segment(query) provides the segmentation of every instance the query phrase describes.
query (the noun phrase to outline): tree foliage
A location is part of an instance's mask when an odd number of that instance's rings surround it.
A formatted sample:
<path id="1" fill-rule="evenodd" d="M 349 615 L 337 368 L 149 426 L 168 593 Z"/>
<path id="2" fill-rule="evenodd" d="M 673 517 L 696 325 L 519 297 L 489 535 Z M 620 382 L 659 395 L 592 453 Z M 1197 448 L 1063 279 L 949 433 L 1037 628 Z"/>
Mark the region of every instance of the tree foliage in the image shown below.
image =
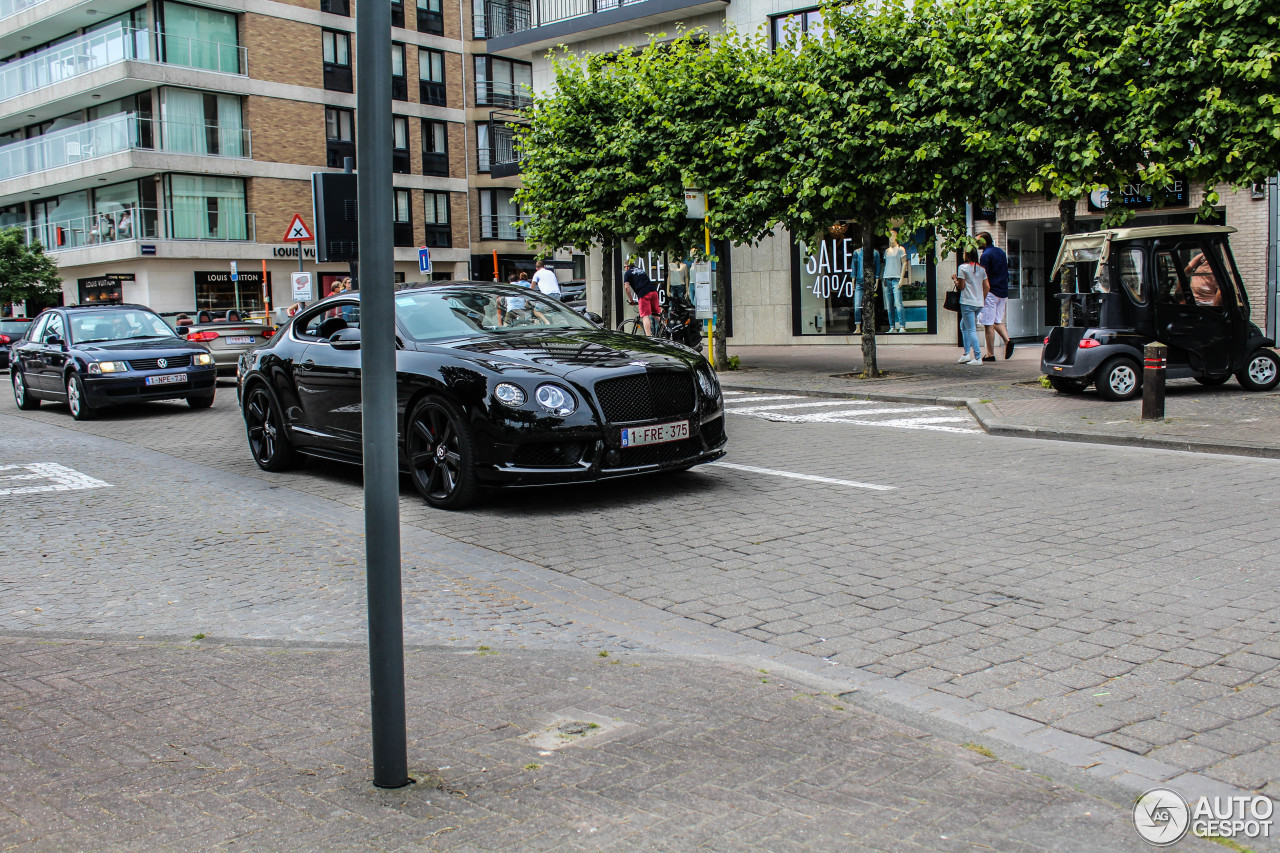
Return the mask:
<path id="1" fill-rule="evenodd" d="M 43 247 L 38 243 L 27 245 L 25 237 L 25 230 L 19 226 L 0 230 L 0 303 L 22 302 L 30 299 L 45 298 L 57 294 L 61 288 L 61 278 L 58 273 L 56 263 L 44 253 Z"/>

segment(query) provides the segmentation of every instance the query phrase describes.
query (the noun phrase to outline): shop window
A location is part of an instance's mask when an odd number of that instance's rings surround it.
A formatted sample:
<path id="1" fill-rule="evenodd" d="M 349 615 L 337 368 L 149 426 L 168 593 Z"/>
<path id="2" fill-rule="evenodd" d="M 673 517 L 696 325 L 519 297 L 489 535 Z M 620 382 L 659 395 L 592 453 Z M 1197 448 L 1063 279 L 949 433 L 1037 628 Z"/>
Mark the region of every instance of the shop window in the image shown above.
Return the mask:
<path id="1" fill-rule="evenodd" d="M 442 7 L 442 0 L 417 0 L 417 27 L 420 32 L 436 35 L 444 35 L 444 31 Z"/>
<path id="2" fill-rule="evenodd" d="M 445 82 L 444 55 L 441 51 L 426 49 L 419 49 L 418 54 L 419 61 L 420 99 L 421 103 L 442 106 L 446 106 L 447 98 Z"/>
<path id="3" fill-rule="evenodd" d="M 433 248 L 447 248 L 452 246 L 452 240 L 450 221 L 450 195 L 446 192 L 425 191 L 424 196 L 424 218 L 426 225 L 426 245 Z"/>
<path id="4" fill-rule="evenodd" d="M 353 92 L 353 80 L 351 56 L 351 37 L 349 33 L 322 29 L 323 83 L 325 89 L 334 91 Z"/>
<path id="5" fill-rule="evenodd" d="M 332 168 L 342 168 L 346 157 L 356 158 L 354 130 L 355 119 L 353 110 L 333 107 L 325 107 L 326 131 L 327 165 Z"/>
<path id="6" fill-rule="evenodd" d="M 237 281 L 231 281 L 229 271 L 198 271 L 194 273 L 195 297 L 197 310 L 211 312 L 220 317 L 224 316 L 227 310 L 242 312 L 263 310 L 263 286 L 261 271 L 242 270 L 237 277 Z M 268 286 L 271 280 L 268 272 Z"/>
<path id="7" fill-rule="evenodd" d="M 448 150 L 448 125 L 444 122 L 423 119 L 421 128 L 422 134 L 422 175 L 437 176 L 447 177 L 449 173 Z"/>

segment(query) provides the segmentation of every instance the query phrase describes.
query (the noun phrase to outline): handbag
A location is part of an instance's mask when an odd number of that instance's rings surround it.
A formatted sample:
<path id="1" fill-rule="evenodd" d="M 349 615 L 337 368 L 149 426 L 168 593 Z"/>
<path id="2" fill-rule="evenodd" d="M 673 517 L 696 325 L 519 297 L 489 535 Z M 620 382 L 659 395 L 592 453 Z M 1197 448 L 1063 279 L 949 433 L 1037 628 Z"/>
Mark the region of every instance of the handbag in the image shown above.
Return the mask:
<path id="1" fill-rule="evenodd" d="M 943 306 L 944 309 L 956 312 L 960 312 L 960 292 L 955 290 L 949 290 L 945 295 Z"/>

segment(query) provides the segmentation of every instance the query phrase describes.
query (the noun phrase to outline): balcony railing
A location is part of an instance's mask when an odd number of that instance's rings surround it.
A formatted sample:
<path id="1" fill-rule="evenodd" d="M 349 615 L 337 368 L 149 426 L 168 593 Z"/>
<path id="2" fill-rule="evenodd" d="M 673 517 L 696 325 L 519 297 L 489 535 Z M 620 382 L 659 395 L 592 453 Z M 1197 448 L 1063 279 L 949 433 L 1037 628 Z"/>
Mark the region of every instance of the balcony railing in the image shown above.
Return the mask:
<path id="1" fill-rule="evenodd" d="M 7 100 L 129 60 L 154 61 L 151 46 L 151 31 L 122 25 L 80 35 L 0 66 L 0 101 Z M 247 50 L 241 46 L 165 34 L 159 34 L 162 63 L 242 75 L 247 74 Z"/>
<path id="2" fill-rule="evenodd" d="M 47 252 L 57 252 L 104 244 L 142 240 L 237 242 L 254 242 L 256 238 L 255 214 L 245 212 L 209 212 L 205 210 L 180 210 L 131 207 L 123 207 L 115 211 L 27 226 L 27 243 L 39 242 Z"/>
<path id="3" fill-rule="evenodd" d="M 520 113 L 507 110 L 494 110 L 490 112 L 489 133 L 488 164 L 491 175 L 496 178 L 514 176 L 520 173 L 523 156 L 517 144 L 517 137 L 522 131 L 527 130 L 528 118 Z"/>
<path id="4" fill-rule="evenodd" d="M 26 9 L 36 5 L 44 0 L 0 0 L 0 20 L 11 17 Z"/>
<path id="5" fill-rule="evenodd" d="M 490 39 L 521 32 L 541 26 L 634 5 L 647 0 L 532 0 L 486 0 L 483 15 L 476 15 L 473 23 L 474 37 Z"/>
<path id="6" fill-rule="evenodd" d="M 532 105 L 533 99 L 531 90 L 526 84 L 522 84 L 498 81 L 476 81 L 476 99 L 477 105 L 488 105 L 512 108 L 525 108 Z"/>
<path id="7" fill-rule="evenodd" d="M 513 240 L 524 240 L 523 230 L 516 225 L 521 221 L 519 215 L 493 214 L 481 214 L 480 219 L 482 239 Z"/>
<path id="8" fill-rule="evenodd" d="M 0 148 L 0 181 L 132 150 L 147 150 L 246 159 L 251 157 L 250 130 L 140 118 L 133 114 L 118 114 L 9 145 Z"/>

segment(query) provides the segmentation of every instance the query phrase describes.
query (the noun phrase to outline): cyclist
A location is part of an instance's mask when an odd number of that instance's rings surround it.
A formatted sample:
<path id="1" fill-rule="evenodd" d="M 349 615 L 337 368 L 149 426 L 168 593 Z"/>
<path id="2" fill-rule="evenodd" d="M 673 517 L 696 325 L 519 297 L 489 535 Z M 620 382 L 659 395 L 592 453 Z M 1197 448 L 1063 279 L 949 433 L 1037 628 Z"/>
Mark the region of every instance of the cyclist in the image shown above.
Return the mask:
<path id="1" fill-rule="evenodd" d="M 662 313 L 657 287 L 637 264 L 637 256 L 631 256 L 628 260 L 628 268 L 624 276 L 624 290 L 630 303 L 638 306 L 639 314 L 646 336 L 653 336 L 653 317 Z"/>

